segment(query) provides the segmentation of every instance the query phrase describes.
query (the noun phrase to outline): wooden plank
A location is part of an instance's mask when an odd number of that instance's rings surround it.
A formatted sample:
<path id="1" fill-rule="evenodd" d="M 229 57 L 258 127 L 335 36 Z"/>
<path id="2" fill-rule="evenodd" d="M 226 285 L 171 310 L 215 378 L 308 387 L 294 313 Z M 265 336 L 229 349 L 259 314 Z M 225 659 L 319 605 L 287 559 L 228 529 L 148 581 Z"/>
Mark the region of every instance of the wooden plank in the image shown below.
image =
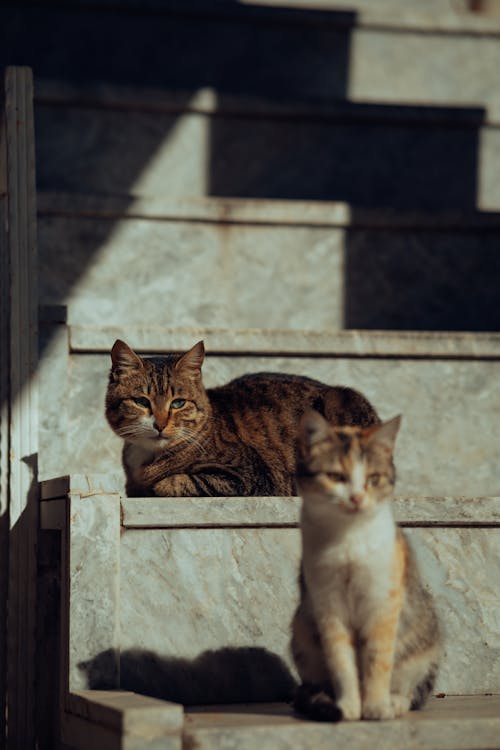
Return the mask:
<path id="1" fill-rule="evenodd" d="M 119 731 L 104 727 L 69 713 L 63 713 L 61 719 L 61 739 L 63 743 L 73 750 L 87 750 L 92 747 L 95 750 L 123 750 L 122 737 Z"/>
<path id="2" fill-rule="evenodd" d="M 41 500 L 50 499 L 50 500 L 63 497 L 68 494 L 70 487 L 70 478 L 68 474 L 63 476 L 45 480 L 41 482 Z"/>
<path id="3" fill-rule="evenodd" d="M 4 76 L 5 98 L 3 136 L 1 147 L 3 174 L 0 182 L 7 191 L 7 226 L 1 229 L 6 232 L 6 246 L 9 263 L 10 297 L 11 311 L 9 329 L 10 352 L 9 505 L 10 522 L 7 691 L 8 695 L 8 748 L 22 748 L 33 747 L 35 728 L 34 696 L 35 682 L 35 639 L 37 499 L 38 400 L 35 374 L 38 354 L 37 312 L 38 304 L 36 233 L 35 163 L 33 125 L 33 87 L 31 70 L 27 68 L 7 68 Z"/>
<path id="4" fill-rule="evenodd" d="M 67 523 L 67 510 L 69 506 L 69 502 L 68 498 L 61 498 L 48 501 L 41 502 L 40 507 L 40 528 L 44 530 L 63 530 Z"/>
<path id="5" fill-rule="evenodd" d="M 297 526 L 299 521 L 301 501 L 300 497 L 282 497 L 194 498 L 121 498 L 122 524 L 125 528 L 172 528 L 243 527 L 278 527 Z M 396 498 L 394 502 L 395 517 L 401 526 L 461 526 L 500 527 L 500 497 L 414 497 L 410 498 Z"/>
<path id="6" fill-rule="evenodd" d="M 9 278 L 7 238 L 3 228 L 7 226 L 7 203 L 5 195 L 0 195 L 0 202 L 0 750 L 4 750 L 6 737 L 6 687 L 7 659 L 6 649 L 7 629 L 7 602 L 9 546 L 9 520 L 8 516 L 9 494 L 8 478 L 9 470 L 9 351 L 10 334 L 9 305 Z M 4 144 L 4 119 L 3 114 L 0 118 L 0 144 Z M 5 163 L 0 168 L 0 182 L 6 178 Z M 5 155 L 4 148 L 0 146 L 0 161 Z M 4 188 L 0 185 L 0 194 Z"/>
<path id="7" fill-rule="evenodd" d="M 433 332 L 403 331 L 399 332 L 351 330 L 314 332 L 297 330 L 197 328 L 172 328 L 157 326 L 103 327 L 71 325 L 70 330 L 70 352 L 109 352 L 116 338 L 124 339 L 140 353 L 168 353 L 182 351 L 194 341 L 204 339 L 209 354 L 256 354 L 308 356 L 313 355 L 336 357 L 413 357 L 453 359 L 500 359 L 500 333 Z"/>

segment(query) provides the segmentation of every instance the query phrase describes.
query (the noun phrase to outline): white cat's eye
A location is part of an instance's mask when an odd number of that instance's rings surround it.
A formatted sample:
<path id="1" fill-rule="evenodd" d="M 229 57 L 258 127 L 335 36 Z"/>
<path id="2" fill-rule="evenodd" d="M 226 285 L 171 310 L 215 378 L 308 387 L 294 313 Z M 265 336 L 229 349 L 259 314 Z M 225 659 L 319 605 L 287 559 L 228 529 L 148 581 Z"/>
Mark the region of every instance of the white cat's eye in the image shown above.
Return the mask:
<path id="1" fill-rule="evenodd" d="M 185 399 L 174 399 L 171 403 L 171 407 L 175 409 L 179 409 L 183 407 L 185 405 L 186 401 Z"/>
<path id="2" fill-rule="evenodd" d="M 151 405 L 150 400 L 144 397 L 132 397 L 132 400 L 137 404 L 145 408 L 150 409 Z"/>
<path id="3" fill-rule="evenodd" d="M 347 478 L 345 474 L 340 472 L 326 472 L 327 477 L 331 480 L 338 483 L 345 483 Z"/>
<path id="4" fill-rule="evenodd" d="M 379 473 L 373 473 L 368 476 L 367 481 L 368 484 L 374 487 L 378 485 L 380 481 L 381 477 Z"/>

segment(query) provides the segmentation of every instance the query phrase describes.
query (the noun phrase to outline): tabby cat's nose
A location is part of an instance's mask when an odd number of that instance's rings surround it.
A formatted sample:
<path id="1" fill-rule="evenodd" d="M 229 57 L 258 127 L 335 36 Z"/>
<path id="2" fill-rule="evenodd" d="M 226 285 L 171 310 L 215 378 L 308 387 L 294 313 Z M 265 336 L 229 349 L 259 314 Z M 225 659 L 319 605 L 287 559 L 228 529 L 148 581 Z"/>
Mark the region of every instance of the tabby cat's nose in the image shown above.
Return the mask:
<path id="1" fill-rule="evenodd" d="M 359 494 L 352 494 L 350 497 L 350 502 L 358 508 L 361 504 L 363 500 L 363 495 Z"/>

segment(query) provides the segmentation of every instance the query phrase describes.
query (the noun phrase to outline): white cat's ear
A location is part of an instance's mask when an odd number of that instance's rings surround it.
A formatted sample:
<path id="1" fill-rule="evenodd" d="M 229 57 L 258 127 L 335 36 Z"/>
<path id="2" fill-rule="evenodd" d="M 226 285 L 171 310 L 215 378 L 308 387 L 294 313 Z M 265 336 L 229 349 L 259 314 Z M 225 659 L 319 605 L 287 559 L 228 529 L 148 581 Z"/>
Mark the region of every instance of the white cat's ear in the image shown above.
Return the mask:
<path id="1" fill-rule="evenodd" d="M 395 442 L 401 423 L 401 415 L 397 415 L 397 416 L 385 422 L 368 428 L 363 431 L 363 435 L 365 444 L 371 444 L 375 443 L 383 445 L 393 452 Z"/>
<path id="2" fill-rule="evenodd" d="M 137 370 L 142 369 L 143 363 L 140 357 L 122 340 L 116 340 L 111 350 L 111 357 L 113 370 Z"/>
<path id="3" fill-rule="evenodd" d="M 194 374 L 200 374 L 205 354 L 204 343 L 203 341 L 199 341 L 187 352 L 181 356 L 175 365 L 175 370 L 186 370 L 190 371 Z"/>
<path id="4" fill-rule="evenodd" d="M 329 423 L 316 410 L 308 409 L 301 418 L 299 425 L 299 439 L 303 445 L 309 447 L 327 438 L 329 433 Z"/>

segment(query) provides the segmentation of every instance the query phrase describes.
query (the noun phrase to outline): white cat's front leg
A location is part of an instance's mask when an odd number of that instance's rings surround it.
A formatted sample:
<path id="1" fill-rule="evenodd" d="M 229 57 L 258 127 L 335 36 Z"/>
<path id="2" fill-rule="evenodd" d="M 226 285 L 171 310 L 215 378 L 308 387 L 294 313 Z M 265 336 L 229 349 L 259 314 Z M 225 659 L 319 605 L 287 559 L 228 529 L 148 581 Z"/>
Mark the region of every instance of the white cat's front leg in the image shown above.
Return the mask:
<path id="1" fill-rule="evenodd" d="M 361 716 L 361 699 L 353 635 L 340 618 L 331 615 L 322 617 L 318 623 L 325 658 L 336 697 L 336 702 L 345 720 L 359 720 Z"/>
<path id="2" fill-rule="evenodd" d="M 391 683 L 394 660 L 395 641 L 399 614 L 399 606 L 395 604 L 366 627 L 362 635 L 363 644 L 361 648 L 362 715 L 364 719 L 381 720 L 394 718 L 401 713 L 400 705 L 391 699 Z"/>

